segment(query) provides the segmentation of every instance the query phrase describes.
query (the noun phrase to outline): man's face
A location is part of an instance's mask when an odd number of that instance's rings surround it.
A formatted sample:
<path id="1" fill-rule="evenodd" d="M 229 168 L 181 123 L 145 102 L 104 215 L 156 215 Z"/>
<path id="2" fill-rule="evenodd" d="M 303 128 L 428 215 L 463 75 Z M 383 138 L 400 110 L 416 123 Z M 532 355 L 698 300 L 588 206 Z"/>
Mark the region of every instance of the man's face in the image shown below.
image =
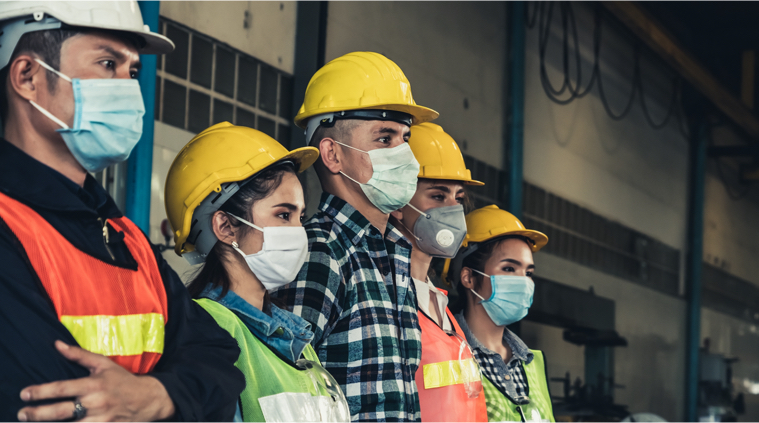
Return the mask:
<path id="1" fill-rule="evenodd" d="M 91 32 L 71 37 L 62 43 L 60 57 L 60 72 L 73 79 L 111 79 L 115 78 L 128 79 L 135 79 L 141 66 L 137 48 L 127 41 L 108 33 L 102 32 Z M 74 110 L 74 102 L 72 84 L 58 77 L 54 90 L 41 90 L 39 104 L 70 126 L 73 126 Z M 54 129 L 58 129 L 57 124 L 53 123 Z M 50 72 L 42 68 L 40 72 Z"/>
<path id="2" fill-rule="evenodd" d="M 355 126 L 351 132 L 351 140 L 336 140 L 367 152 L 372 150 L 386 148 L 395 148 L 409 141 L 410 128 L 403 124 L 390 121 L 362 121 Z M 368 182 L 371 178 L 373 171 L 371 160 L 368 154 L 339 145 L 337 147 L 342 149 L 344 156 L 349 158 L 343 167 L 343 171 L 356 180 L 362 183 Z"/>

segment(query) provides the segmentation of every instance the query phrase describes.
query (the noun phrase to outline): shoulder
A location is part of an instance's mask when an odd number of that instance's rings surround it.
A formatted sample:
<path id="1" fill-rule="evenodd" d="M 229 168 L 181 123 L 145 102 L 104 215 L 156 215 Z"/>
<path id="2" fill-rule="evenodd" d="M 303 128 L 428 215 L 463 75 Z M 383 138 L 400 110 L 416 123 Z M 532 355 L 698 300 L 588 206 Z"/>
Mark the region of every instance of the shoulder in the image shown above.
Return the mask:
<path id="1" fill-rule="evenodd" d="M 328 215 L 322 212 L 315 214 L 304 226 L 309 240 L 309 252 L 313 254 L 325 254 L 338 261 L 347 255 L 347 250 L 343 244 L 349 240 L 344 239 L 343 232 L 340 224 L 336 222 Z"/>

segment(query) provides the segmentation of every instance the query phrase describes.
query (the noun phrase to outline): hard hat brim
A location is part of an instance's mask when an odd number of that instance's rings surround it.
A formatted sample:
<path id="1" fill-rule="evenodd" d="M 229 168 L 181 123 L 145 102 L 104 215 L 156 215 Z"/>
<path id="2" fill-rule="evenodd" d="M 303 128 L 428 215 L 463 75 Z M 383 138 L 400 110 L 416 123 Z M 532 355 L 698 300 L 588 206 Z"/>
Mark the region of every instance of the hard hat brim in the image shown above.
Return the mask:
<path id="1" fill-rule="evenodd" d="M 522 236 L 531 240 L 535 243 L 530 246 L 533 253 L 537 252 L 545 246 L 548 242 L 548 237 L 541 232 L 533 230 L 525 229 L 526 230 L 511 231 L 497 234 L 481 239 L 475 240 L 471 238 L 467 239 L 467 243 L 481 243 L 507 236 Z"/>
<path id="2" fill-rule="evenodd" d="M 432 176 L 422 175 L 421 172 L 418 176 L 419 179 L 447 180 L 463 182 L 465 185 L 474 186 L 484 186 L 486 183 L 472 179 L 466 179 L 453 176 Z"/>
<path id="3" fill-rule="evenodd" d="M 307 123 L 310 118 L 319 115 L 327 113 L 331 113 L 350 110 L 389 110 L 407 113 L 413 117 L 413 121 L 412 125 L 416 125 L 424 122 L 428 122 L 435 119 L 440 115 L 437 111 L 423 106 L 403 104 L 378 104 L 376 105 L 369 104 L 358 107 L 336 107 L 319 109 L 308 113 L 299 113 L 294 119 L 294 123 L 302 129 L 306 129 Z"/>
<path id="4" fill-rule="evenodd" d="M 139 50 L 139 54 L 167 54 L 172 52 L 175 47 L 174 43 L 167 37 L 150 31 L 131 30 L 120 27 L 111 27 L 106 25 L 100 26 L 93 26 L 76 24 L 71 26 L 74 28 L 87 28 L 97 30 L 113 31 L 130 34 L 134 35 L 142 39 L 145 43 Z"/>
<path id="5" fill-rule="evenodd" d="M 298 174 L 304 171 L 310 167 L 315 163 L 319 156 L 319 151 L 317 148 L 308 146 L 309 147 L 304 147 L 293 150 L 287 155 L 278 161 L 281 161 L 291 159 L 296 161 L 299 165 Z"/>

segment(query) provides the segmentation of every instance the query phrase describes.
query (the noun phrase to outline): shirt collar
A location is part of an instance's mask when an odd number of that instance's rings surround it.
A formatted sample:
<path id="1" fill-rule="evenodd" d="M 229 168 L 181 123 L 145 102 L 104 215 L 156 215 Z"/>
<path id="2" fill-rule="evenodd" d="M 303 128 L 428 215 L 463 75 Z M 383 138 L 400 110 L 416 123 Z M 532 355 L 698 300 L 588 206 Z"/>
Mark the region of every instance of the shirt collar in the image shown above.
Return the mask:
<path id="1" fill-rule="evenodd" d="M 100 217 L 113 218 L 122 216 L 116 205 L 104 189 L 89 173 L 82 188 L 60 173 L 30 156 L 23 151 L 4 139 L 0 139 L 0 170 L 0 190 L 10 196 L 26 204 L 55 211 L 95 213 Z"/>
<path id="2" fill-rule="evenodd" d="M 328 193 L 323 192 L 320 201 L 319 209 L 341 225 L 346 234 L 354 245 L 358 244 L 363 236 L 368 230 L 371 224 L 363 215 L 352 206 L 340 198 Z"/>
<path id="3" fill-rule="evenodd" d="M 504 329 L 503 340 L 508 344 L 512 351 L 512 356 L 528 364 L 533 360 L 534 356 L 533 354 L 521 339 L 507 328 Z M 459 324 L 471 348 L 480 350 L 489 355 L 497 354 L 486 347 L 478 341 L 469 328 L 463 313 L 459 313 L 454 316 Z"/>
<path id="4" fill-rule="evenodd" d="M 310 329 L 311 325 L 304 319 L 296 315 L 280 309 L 275 304 L 270 304 L 270 315 L 253 306 L 237 294 L 230 290 L 222 297 L 222 287 L 213 288 L 209 284 L 200 295 L 200 297 L 207 298 L 217 302 L 235 313 L 252 333 L 259 338 L 265 340 L 279 334 L 278 330 L 282 329 L 283 333 L 277 338 L 291 341 L 283 344 L 278 342 L 273 346 L 284 355 L 294 361 L 298 359 L 306 345 L 313 339 L 314 335 Z"/>
<path id="5" fill-rule="evenodd" d="M 435 295 L 440 309 L 439 311 L 440 315 L 443 320 L 443 330 L 452 330 L 451 324 L 448 320 L 446 310 L 448 299 L 447 295 L 436 288 L 428 278 L 424 281 L 413 278 L 416 290 L 418 306 L 419 309 L 428 316 L 432 316 L 430 309 L 430 296 Z"/>

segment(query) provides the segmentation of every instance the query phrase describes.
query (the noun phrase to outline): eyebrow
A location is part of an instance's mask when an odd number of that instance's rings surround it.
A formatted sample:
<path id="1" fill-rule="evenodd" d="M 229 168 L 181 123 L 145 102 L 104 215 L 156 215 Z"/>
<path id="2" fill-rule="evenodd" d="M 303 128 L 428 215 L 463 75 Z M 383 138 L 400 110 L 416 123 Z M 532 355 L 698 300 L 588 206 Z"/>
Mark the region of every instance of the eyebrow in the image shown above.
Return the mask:
<path id="1" fill-rule="evenodd" d="M 284 207 L 292 211 L 298 211 L 299 207 L 291 203 L 281 203 L 273 206 L 271 207 L 273 208 L 280 207 Z"/>
<path id="2" fill-rule="evenodd" d="M 124 62 L 126 61 L 126 56 L 122 53 L 116 50 L 112 47 L 108 45 L 100 45 L 98 48 L 102 50 L 115 57 L 117 61 Z M 139 60 L 132 65 L 135 69 L 139 70 L 142 68 L 142 64 Z"/>
<path id="3" fill-rule="evenodd" d="M 501 260 L 501 262 L 508 262 L 514 264 L 518 266 L 521 266 L 522 264 L 520 261 L 513 259 L 508 258 L 506 259 Z M 527 269 L 533 268 L 534 270 L 535 266 L 536 265 L 532 264 L 527 266 Z"/>
<path id="4" fill-rule="evenodd" d="M 450 189 L 448 187 L 441 185 L 434 185 L 436 186 L 431 186 L 426 189 L 431 190 L 438 190 L 442 191 L 446 193 L 450 193 Z"/>

